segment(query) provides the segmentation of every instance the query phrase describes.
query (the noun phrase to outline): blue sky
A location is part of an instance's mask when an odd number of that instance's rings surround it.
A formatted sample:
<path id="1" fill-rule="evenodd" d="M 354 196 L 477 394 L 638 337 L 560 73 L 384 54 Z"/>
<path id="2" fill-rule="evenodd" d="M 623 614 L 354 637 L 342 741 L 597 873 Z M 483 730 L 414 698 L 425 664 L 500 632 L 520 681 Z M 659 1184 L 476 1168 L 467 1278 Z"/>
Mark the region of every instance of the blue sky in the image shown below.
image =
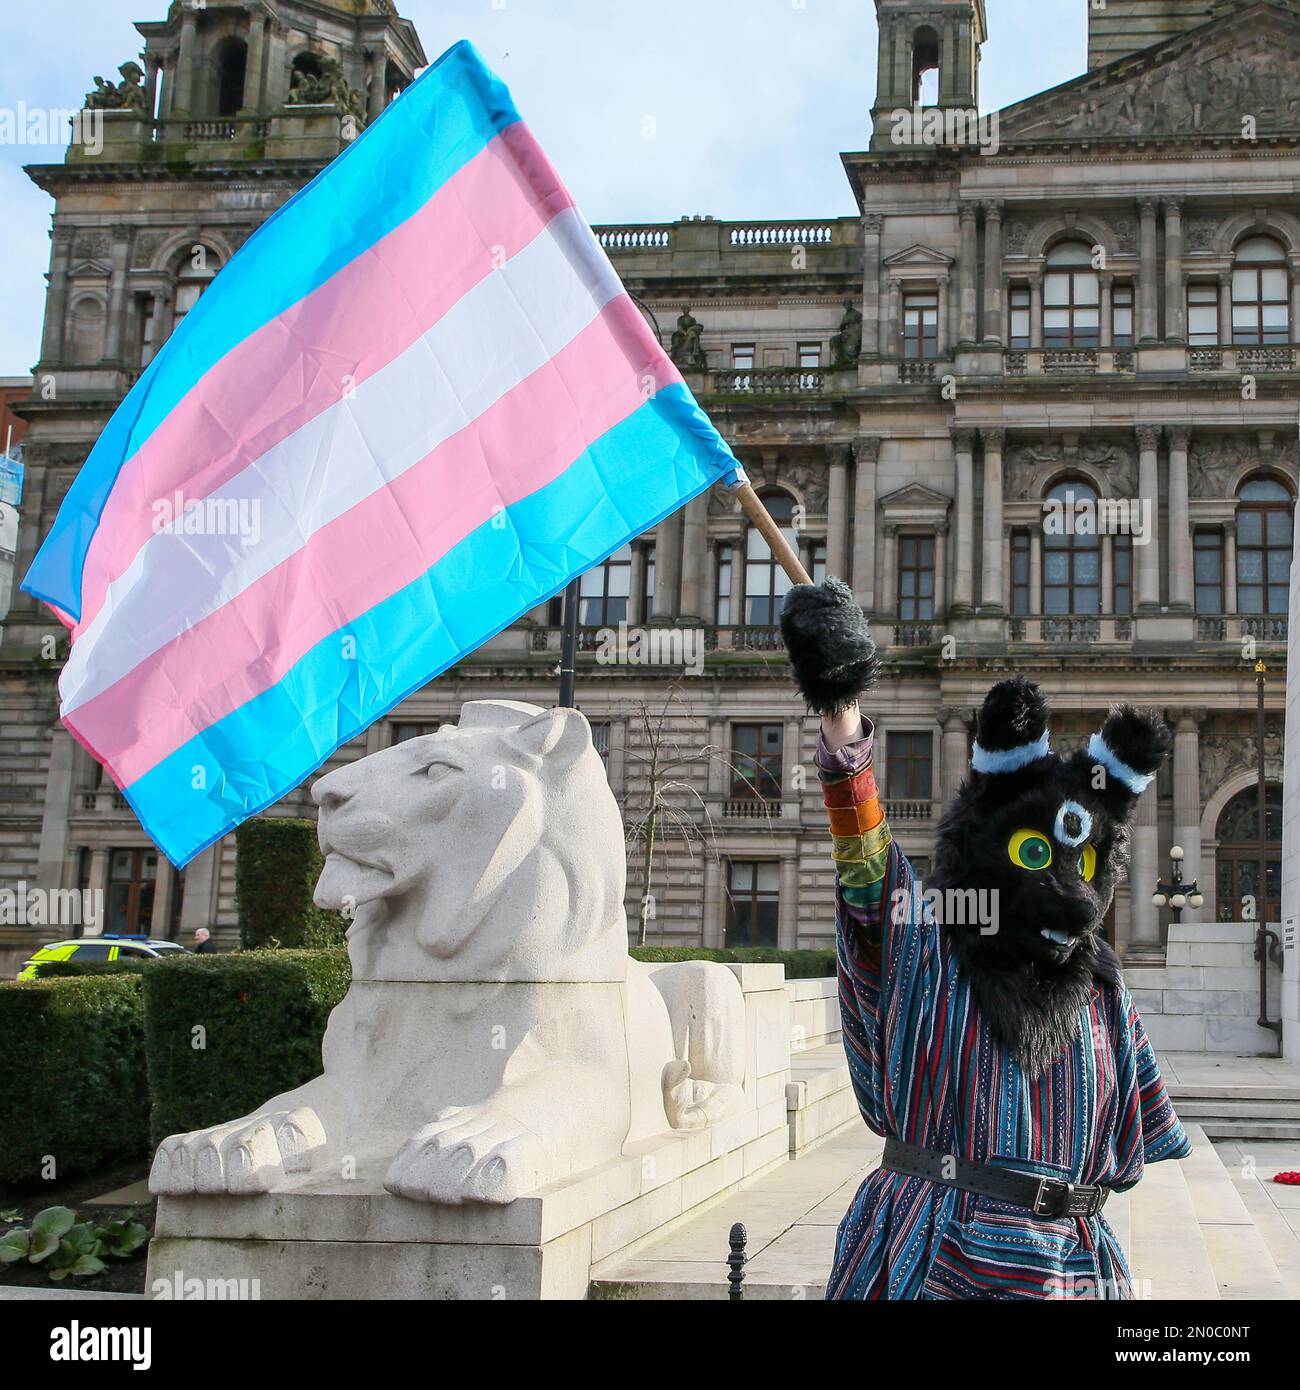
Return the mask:
<path id="1" fill-rule="evenodd" d="M 460 37 L 470 37 L 511 88 L 518 105 L 592 222 L 668 220 L 705 212 L 721 218 L 829 216 L 851 213 L 854 205 L 837 155 L 866 147 L 875 81 L 875 21 L 872 0 L 400 0 L 400 11 L 416 23 L 430 59 Z M 96 72 L 115 79 L 117 66 L 140 49 L 132 21 L 163 18 L 167 0 L 46 0 L 28 6 L 9 0 L 0 23 L 0 108 L 78 107 Z M 26 372 L 37 358 L 52 204 L 22 173 L 23 164 L 57 162 L 62 156 L 55 148 L 0 144 L 0 376 Z M 1087 0 L 986 0 L 991 34 L 981 64 L 981 106 L 996 109 L 1077 75 L 1085 69 Z"/>

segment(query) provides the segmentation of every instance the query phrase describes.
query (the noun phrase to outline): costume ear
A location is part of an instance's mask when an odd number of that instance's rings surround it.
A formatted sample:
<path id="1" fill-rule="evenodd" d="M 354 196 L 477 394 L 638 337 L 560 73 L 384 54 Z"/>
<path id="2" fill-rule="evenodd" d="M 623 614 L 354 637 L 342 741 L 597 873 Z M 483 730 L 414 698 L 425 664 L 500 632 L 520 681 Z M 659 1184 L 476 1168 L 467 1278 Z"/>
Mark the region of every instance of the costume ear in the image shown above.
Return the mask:
<path id="1" fill-rule="evenodd" d="M 1037 685 L 1022 676 L 996 684 L 989 692 L 977 718 L 976 737 L 971 759 L 972 773 L 991 775 L 1014 772 L 1050 754 L 1047 705 Z"/>
<path id="2" fill-rule="evenodd" d="M 1124 705 L 1113 707 L 1100 732 L 1091 736 L 1086 755 L 1092 766 L 1091 789 L 1106 801 L 1118 819 L 1127 819 L 1137 798 L 1150 784 L 1172 745 L 1172 734 L 1156 709 Z"/>
<path id="3" fill-rule="evenodd" d="M 553 757 L 560 762 L 569 763 L 592 746 L 590 727 L 580 712 L 567 708 L 558 708 L 542 712 L 510 732 L 510 739 L 516 748 L 538 759 Z"/>

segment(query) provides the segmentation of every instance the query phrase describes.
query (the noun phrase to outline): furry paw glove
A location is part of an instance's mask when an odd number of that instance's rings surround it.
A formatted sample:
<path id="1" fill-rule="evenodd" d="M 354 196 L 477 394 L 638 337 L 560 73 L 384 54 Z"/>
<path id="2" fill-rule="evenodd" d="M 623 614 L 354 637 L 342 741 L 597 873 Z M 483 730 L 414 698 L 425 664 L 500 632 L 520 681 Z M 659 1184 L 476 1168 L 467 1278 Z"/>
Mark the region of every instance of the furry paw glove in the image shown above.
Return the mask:
<path id="1" fill-rule="evenodd" d="M 847 584 L 833 577 L 818 585 L 797 585 L 786 594 L 781 615 L 782 636 L 791 662 L 796 686 L 811 710 L 819 715 L 834 715 L 850 705 L 875 683 L 880 665 L 866 618 Z"/>

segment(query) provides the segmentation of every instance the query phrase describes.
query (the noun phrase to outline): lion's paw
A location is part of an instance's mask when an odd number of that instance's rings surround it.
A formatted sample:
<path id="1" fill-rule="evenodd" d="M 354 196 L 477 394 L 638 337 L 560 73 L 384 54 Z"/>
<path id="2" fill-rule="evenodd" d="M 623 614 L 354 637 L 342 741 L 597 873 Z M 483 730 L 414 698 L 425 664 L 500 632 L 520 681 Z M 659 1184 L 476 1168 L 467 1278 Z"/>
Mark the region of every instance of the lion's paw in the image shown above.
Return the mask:
<path id="1" fill-rule="evenodd" d="M 662 1076 L 665 1112 L 673 1130 L 691 1131 L 701 1129 L 742 1109 L 744 1101 L 743 1088 L 737 1085 L 692 1079 L 689 1064 L 686 1060 L 677 1059 L 665 1065 Z"/>
<path id="2" fill-rule="evenodd" d="M 385 1180 L 385 1188 L 393 1194 L 420 1201 L 457 1204 L 470 1201 L 498 1204 L 508 1203 L 542 1185 L 542 1146 L 536 1136 L 513 1118 L 482 1106 L 445 1108 L 432 1123 L 423 1127 L 406 1141 L 393 1160 Z"/>
<path id="3" fill-rule="evenodd" d="M 269 1191 L 284 1174 L 308 1170 L 325 1147 L 326 1137 L 318 1115 L 308 1107 L 288 1111 L 274 1112 L 231 1124 L 167 1138 L 157 1149 L 148 1185 L 155 1195 L 222 1194 L 250 1194 Z"/>

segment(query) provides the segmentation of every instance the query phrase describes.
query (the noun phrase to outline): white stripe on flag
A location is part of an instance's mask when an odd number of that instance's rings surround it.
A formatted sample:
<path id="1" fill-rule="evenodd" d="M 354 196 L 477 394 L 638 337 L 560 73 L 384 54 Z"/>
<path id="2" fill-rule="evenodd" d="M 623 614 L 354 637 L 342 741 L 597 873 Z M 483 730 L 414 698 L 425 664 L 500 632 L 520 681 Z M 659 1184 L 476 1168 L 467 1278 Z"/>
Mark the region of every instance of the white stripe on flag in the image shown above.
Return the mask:
<path id="1" fill-rule="evenodd" d="M 147 658 L 297 552 L 311 534 L 385 486 L 479 416 L 563 349 L 622 291 L 622 285 L 580 214 L 571 209 L 560 212 L 537 238 L 457 302 L 421 339 L 341 400 L 242 470 L 211 497 L 260 517 L 260 543 L 249 548 L 239 536 L 152 534 L 125 572 L 110 584 L 100 611 L 73 644 L 59 684 L 65 716 L 98 695 Z"/>

